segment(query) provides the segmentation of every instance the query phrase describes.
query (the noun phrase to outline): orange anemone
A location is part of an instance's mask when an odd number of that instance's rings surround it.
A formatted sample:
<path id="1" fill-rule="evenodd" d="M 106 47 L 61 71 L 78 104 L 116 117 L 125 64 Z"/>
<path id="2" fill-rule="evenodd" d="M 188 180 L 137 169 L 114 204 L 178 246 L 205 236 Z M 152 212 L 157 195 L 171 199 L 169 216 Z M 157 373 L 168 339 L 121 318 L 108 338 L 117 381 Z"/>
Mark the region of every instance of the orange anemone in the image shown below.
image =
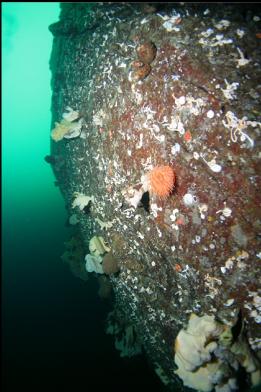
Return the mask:
<path id="1" fill-rule="evenodd" d="M 168 197 L 172 191 L 173 188 L 175 183 L 175 174 L 173 168 L 170 166 L 157 166 L 151 170 L 148 174 L 148 186 L 149 192 L 160 198 L 164 199 Z"/>

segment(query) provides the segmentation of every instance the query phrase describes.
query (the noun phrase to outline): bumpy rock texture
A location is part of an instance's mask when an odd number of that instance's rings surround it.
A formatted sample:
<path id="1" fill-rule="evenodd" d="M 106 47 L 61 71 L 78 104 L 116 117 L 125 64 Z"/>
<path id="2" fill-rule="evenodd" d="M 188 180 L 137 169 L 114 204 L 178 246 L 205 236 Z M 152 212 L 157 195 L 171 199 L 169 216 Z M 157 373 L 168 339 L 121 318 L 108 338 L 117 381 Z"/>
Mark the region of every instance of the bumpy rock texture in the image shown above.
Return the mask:
<path id="1" fill-rule="evenodd" d="M 223 325 L 237 325 L 239 318 L 244 321 L 245 335 L 253 354 L 258 358 L 261 339 L 260 290 L 260 168 L 261 22 L 261 16 L 253 5 L 204 4 L 200 5 L 113 3 L 108 4 L 62 3 L 60 21 L 49 26 L 54 38 L 50 65 L 52 73 L 52 130 L 61 119 L 68 106 L 78 112 L 81 119 L 81 133 L 74 137 L 51 142 L 51 161 L 58 185 L 66 201 L 69 217 L 77 213 L 79 234 L 87 255 L 90 239 L 95 235 L 104 236 L 120 271 L 105 277 L 111 283 L 115 298 L 115 314 L 120 314 L 129 325 L 134 325 L 137 336 L 158 374 L 171 390 L 186 390 L 182 382 L 174 372 L 177 368 L 174 361 L 174 342 L 180 330 L 187 327 L 190 314 L 214 316 Z M 174 167 L 176 182 L 171 196 L 163 200 L 145 192 L 136 209 L 125 195 L 129 192 L 138 192 L 142 175 L 154 167 L 166 165 Z M 75 191 L 93 198 L 93 202 L 82 210 L 72 207 Z M 142 45 L 151 46 L 156 53 L 148 54 L 144 62 L 137 49 Z M 251 384 L 247 374 L 244 388 Z"/>

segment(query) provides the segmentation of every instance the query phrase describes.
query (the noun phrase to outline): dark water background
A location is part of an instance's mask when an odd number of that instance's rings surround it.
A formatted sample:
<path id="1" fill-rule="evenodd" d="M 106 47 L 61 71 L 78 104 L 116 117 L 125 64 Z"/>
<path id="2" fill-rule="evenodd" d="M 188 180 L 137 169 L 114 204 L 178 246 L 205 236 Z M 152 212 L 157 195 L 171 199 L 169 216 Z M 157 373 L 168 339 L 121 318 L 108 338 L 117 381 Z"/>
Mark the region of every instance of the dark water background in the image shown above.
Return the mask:
<path id="1" fill-rule="evenodd" d="M 99 391 L 105 388 L 123 392 L 128 390 L 161 391 L 165 389 L 143 356 L 130 359 L 121 359 L 111 336 L 104 334 L 106 315 L 111 309 L 111 304 L 100 299 L 97 294 L 98 284 L 94 278 L 85 283 L 72 275 L 67 265 L 62 263 L 60 256 L 64 251 L 64 242 L 70 238 L 70 229 L 65 227 L 66 213 L 63 199 L 58 188 L 54 186 L 54 177 L 49 166 L 43 159 L 50 151 L 51 91 L 50 86 L 49 58 L 51 52 L 52 38 L 47 26 L 58 20 L 59 3 L 50 3 L 2 3 L 2 86 L 2 110 L 3 114 L 2 129 L 2 384 L 1 391 L 7 392 L 18 391 Z"/>

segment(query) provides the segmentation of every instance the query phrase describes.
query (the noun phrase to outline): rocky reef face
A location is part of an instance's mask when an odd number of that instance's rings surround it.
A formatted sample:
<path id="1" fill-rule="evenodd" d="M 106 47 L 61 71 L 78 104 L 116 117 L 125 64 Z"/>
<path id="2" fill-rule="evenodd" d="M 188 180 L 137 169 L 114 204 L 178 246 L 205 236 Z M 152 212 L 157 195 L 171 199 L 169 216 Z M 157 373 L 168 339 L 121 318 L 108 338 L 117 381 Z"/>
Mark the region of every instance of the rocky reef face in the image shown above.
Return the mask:
<path id="1" fill-rule="evenodd" d="M 77 252 L 77 274 L 96 273 L 86 271 L 84 253 L 95 262 L 99 260 L 99 278 L 111 285 L 115 300 L 114 314 L 109 317 L 109 332 L 116 336 L 124 324 L 126 333 L 125 343 L 115 339 L 124 356 L 129 345 L 131 355 L 140 352 L 136 341 L 142 346 L 157 373 L 170 390 L 183 391 L 189 386 L 195 390 L 210 391 L 246 390 L 260 382 L 260 349 L 261 345 L 260 246 L 260 173 L 261 17 L 254 5 L 125 3 L 62 3 L 60 21 L 50 26 L 54 39 L 50 65 L 52 73 L 52 121 L 51 162 L 59 186 L 66 202 L 69 222 L 77 227 L 82 241 Z M 89 246 L 93 236 L 102 237 L 104 251 L 93 254 Z M 198 355 L 188 367 L 189 353 L 198 350 Z M 100 275 L 104 255 L 106 253 L 106 275 Z M 199 342 L 197 337 L 201 330 L 205 340 Z"/>

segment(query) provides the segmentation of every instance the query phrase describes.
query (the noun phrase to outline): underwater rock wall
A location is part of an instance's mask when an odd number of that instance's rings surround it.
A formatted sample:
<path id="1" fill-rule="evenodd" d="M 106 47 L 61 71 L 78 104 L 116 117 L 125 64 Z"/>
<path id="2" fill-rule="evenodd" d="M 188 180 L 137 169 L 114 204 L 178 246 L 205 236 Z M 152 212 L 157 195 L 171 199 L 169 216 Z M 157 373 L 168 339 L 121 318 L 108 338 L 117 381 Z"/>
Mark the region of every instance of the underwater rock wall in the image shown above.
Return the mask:
<path id="1" fill-rule="evenodd" d="M 106 278 L 112 285 L 115 298 L 115 314 L 128 325 L 133 340 L 133 330 L 160 378 L 172 390 L 186 390 L 185 384 L 197 390 L 234 390 L 241 387 L 237 369 L 246 373 L 242 389 L 260 382 L 259 362 L 261 342 L 260 249 L 260 174 L 261 15 L 253 5 L 125 3 L 61 3 L 60 21 L 49 26 L 54 38 L 50 65 L 52 73 L 52 122 L 51 163 L 67 208 L 69 221 L 78 227 L 87 255 L 91 238 L 101 235 L 108 249 Z M 219 325 L 217 334 L 211 337 L 214 341 L 206 356 L 198 358 L 191 368 L 174 359 L 186 349 L 187 340 L 176 338 L 181 331 L 191 331 L 191 318 L 196 316 L 209 318 Z M 77 257 L 77 271 L 84 269 L 85 261 L 81 247 L 82 264 Z M 229 343 L 224 345 L 223 332 L 230 331 Z"/>

